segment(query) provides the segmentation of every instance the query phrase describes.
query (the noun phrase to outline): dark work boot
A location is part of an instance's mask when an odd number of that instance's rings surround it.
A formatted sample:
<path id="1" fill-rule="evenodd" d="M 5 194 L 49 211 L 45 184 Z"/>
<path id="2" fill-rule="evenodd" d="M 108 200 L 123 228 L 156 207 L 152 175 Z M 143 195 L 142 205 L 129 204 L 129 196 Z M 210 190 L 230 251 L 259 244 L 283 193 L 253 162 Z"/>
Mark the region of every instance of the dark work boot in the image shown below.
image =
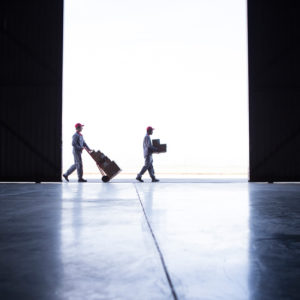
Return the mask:
<path id="1" fill-rule="evenodd" d="M 152 182 L 159 182 L 159 180 L 160 179 L 152 178 Z"/>
<path id="2" fill-rule="evenodd" d="M 86 182 L 88 181 L 82 178 L 77 181 L 79 182 Z"/>
<path id="3" fill-rule="evenodd" d="M 139 182 L 144 182 L 139 174 L 138 176 L 137 174 L 136 180 L 141 181 Z"/>
<path id="4" fill-rule="evenodd" d="M 68 176 L 65 174 L 63 174 L 64 179 L 68 182 L 69 182 Z"/>

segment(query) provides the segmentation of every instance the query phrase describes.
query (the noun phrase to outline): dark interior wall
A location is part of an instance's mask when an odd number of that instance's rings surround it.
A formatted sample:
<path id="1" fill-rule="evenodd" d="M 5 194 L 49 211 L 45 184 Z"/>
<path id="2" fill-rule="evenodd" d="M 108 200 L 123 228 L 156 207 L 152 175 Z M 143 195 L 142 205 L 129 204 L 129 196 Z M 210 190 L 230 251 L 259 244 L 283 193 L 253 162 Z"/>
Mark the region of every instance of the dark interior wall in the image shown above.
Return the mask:
<path id="1" fill-rule="evenodd" d="M 248 36 L 249 58 L 249 118 L 250 140 L 250 181 L 300 181 L 300 70 L 300 2 L 295 0 L 280 1 L 276 0 L 269 1 L 253 0 L 248 0 Z"/>
<path id="2" fill-rule="evenodd" d="M 1 0 L 0 5 L 0 121 L 0 181 L 61 181 L 62 103 L 62 56 L 63 34 L 63 0 Z"/>

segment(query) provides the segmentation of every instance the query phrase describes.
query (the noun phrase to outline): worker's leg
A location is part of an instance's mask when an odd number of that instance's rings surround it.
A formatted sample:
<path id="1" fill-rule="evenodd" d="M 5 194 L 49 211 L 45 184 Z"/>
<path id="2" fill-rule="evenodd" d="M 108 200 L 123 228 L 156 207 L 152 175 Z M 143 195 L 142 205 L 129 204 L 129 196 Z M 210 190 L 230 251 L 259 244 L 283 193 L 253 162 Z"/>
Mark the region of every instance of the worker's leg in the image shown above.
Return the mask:
<path id="1" fill-rule="evenodd" d="M 77 157 L 77 156 L 74 150 L 73 151 L 74 163 L 67 171 L 67 172 L 62 175 L 64 175 L 68 177 L 68 176 L 74 172 L 77 167 L 76 161 Z"/>
<path id="2" fill-rule="evenodd" d="M 78 177 L 79 180 L 82 179 L 83 175 L 83 166 L 82 161 L 81 152 L 77 151 L 74 151 L 73 154 L 74 154 L 74 158 L 76 166 Z"/>
<path id="3" fill-rule="evenodd" d="M 155 174 L 153 166 L 153 162 L 152 161 L 148 168 L 148 171 L 151 178 L 153 181 L 155 178 Z"/>
<path id="4" fill-rule="evenodd" d="M 147 165 L 144 165 L 140 172 L 139 174 L 138 172 L 138 176 L 141 177 L 142 177 L 143 174 L 147 171 L 148 167 Z"/>
<path id="5" fill-rule="evenodd" d="M 67 176 L 67 177 L 71 174 L 76 170 L 76 164 L 74 163 L 63 175 Z"/>
<path id="6" fill-rule="evenodd" d="M 147 171 L 152 163 L 152 158 L 149 156 L 145 158 L 145 163 L 141 171 L 140 172 L 139 174 L 138 172 L 138 177 L 140 177 L 141 178 L 143 174 Z"/>

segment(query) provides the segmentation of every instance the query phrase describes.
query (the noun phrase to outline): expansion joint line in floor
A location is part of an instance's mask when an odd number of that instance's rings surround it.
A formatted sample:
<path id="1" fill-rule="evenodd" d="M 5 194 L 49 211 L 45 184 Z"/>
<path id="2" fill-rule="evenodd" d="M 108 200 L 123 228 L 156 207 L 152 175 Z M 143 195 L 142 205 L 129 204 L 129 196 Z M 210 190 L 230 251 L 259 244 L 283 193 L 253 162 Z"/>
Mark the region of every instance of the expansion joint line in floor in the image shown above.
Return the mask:
<path id="1" fill-rule="evenodd" d="M 163 269 L 167 279 L 169 286 L 171 290 L 172 294 L 174 300 L 178 300 L 178 298 L 173 284 L 168 270 L 163 256 L 161 251 L 157 240 L 153 230 L 152 229 L 151 225 L 146 213 L 144 206 L 137 188 L 136 184 L 134 184 L 135 189 L 141 206 L 150 232 L 153 239 L 154 243 L 159 255 L 162 265 Z"/>

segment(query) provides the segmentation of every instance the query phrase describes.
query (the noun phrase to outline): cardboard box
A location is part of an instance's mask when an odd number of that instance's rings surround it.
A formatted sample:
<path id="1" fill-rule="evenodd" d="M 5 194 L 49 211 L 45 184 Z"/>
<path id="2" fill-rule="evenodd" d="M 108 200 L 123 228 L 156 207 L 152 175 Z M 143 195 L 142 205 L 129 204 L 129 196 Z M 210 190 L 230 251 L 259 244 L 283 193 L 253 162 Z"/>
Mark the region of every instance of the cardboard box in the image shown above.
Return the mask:
<path id="1" fill-rule="evenodd" d="M 90 154 L 95 161 L 100 164 L 104 162 L 106 157 L 104 154 L 99 151 L 95 152 L 97 151 L 93 151 L 91 152 L 90 153 Z"/>
<path id="2" fill-rule="evenodd" d="M 160 150 L 157 152 L 161 153 L 163 153 L 167 152 L 167 145 L 165 144 L 160 144 L 158 148 Z"/>
<path id="3" fill-rule="evenodd" d="M 153 139 L 152 142 L 153 146 L 159 149 L 158 150 L 157 152 L 159 153 L 163 153 L 167 152 L 167 145 L 165 144 L 160 144 L 160 139 Z"/>
<path id="4" fill-rule="evenodd" d="M 121 170 L 118 166 L 114 161 L 111 161 L 109 164 L 104 167 L 103 168 L 104 172 L 106 173 L 108 177 L 112 178 L 118 174 Z"/>
<path id="5" fill-rule="evenodd" d="M 158 148 L 160 144 L 160 139 L 154 139 L 153 138 L 152 143 L 153 146 Z"/>
<path id="6" fill-rule="evenodd" d="M 117 175 L 121 170 L 118 166 L 114 161 L 112 161 L 100 151 L 91 151 L 89 153 L 96 163 L 101 170 L 100 171 L 102 174 L 108 176 L 109 178 L 110 179 Z"/>

